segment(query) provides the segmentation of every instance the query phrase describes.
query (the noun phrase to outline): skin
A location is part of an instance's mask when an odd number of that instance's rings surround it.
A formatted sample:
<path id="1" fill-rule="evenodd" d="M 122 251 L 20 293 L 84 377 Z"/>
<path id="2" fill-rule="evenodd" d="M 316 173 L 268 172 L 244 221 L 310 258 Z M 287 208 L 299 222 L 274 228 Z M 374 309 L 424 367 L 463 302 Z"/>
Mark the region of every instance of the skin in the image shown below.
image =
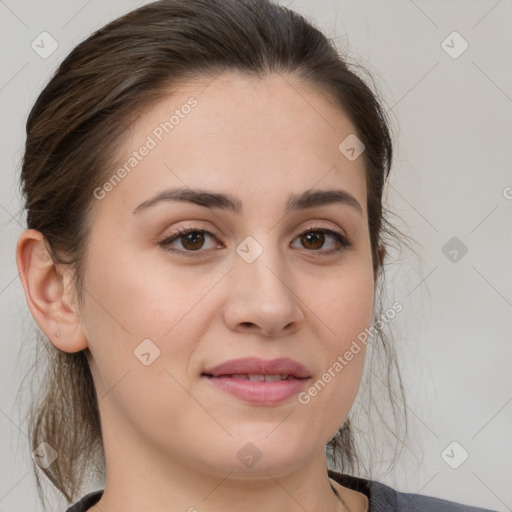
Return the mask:
<path id="1" fill-rule="evenodd" d="M 40 232 L 28 229 L 20 236 L 17 249 L 18 266 L 27 301 L 35 320 L 59 350 L 71 352 L 85 349 L 99 398 L 107 470 L 105 492 L 93 512 L 136 511 L 260 511 L 263 503 L 267 512 L 348 510 L 360 512 L 368 510 L 367 496 L 334 483 L 346 506 L 330 490 L 324 447 L 344 422 L 358 392 L 364 364 L 365 347 L 307 404 L 300 404 L 296 396 L 274 406 L 253 405 L 221 391 L 200 376 L 205 369 L 229 359 L 252 356 L 264 358 L 289 357 L 307 366 L 315 383 L 371 322 L 375 289 L 366 205 L 365 169 L 362 157 L 350 162 L 337 148 L 342 140 L 356 131 L 344 113 L 323 95 L 291 76 L 273 75 L 261 80 L 225 74 L 215 78 L 182 85 L 139 119 L 122 145 L 118 158 L 121 166 L 163 120 L 193 96 L 199 104 L 102 200 L 93 198 L 92 226 L 86 259 L 85 306 L 79 309 L 72 290 L 70 269 L 55 266 L 45 251 Z M 232 194 L 243 203 L 243 215 L 184 202 L 163 202 L 134 214 L 135 207 L 166 188 L 185 186 Z M 283 214 L 288 195 L 315 189 L 342 189 L 355 196 L 363 213 L 346 204 L 330 204 Z M 206 235 L 203 246 L 178 239 L 170 245 L 181 254 L 170 253 L 158 243 L 182 226 L 211 231 L 215 237 Z M 334 229 L 350 240 L 351 247 L 326 255 L 340 244 L 329 234 L 316 245 L 300 235 L 319 228 Z M 236 246 L 251 235 L 264 250 L 250 265 L 235 252 Z M 160 349 L 160 355 L 146 367 L 133 352 L 146 337 Z M 236 453 L 250 441 L 262 455 L 253 467 L 243 466 Z M 190 247 L 199 247 L 198 258 L 182 255 Z"/>

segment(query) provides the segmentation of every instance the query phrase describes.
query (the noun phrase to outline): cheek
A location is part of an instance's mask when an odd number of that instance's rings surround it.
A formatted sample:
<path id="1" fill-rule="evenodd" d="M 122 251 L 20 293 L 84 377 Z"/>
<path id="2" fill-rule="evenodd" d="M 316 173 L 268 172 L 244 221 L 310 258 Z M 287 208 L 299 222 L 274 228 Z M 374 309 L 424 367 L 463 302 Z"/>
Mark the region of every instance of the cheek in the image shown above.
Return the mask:
<path id="1" fill-rule="evenodd" d="M 152 395 L 151 403 L 172 396 L 180 396 L 180 388 L 165 369 L 169 370 L 179 382 L 185 382 L 189 360 L 198 340 L 202 338 L 209 325 L 208 316 L 213 310 L 210 305 L 208 293 L 219 279 L 219 275 L 210 272 L 200 276 L 192 267 L 179 269 L 152 263 L 138 261 L 132 251 L 116 249 L 122 245 L 115 243 L 95 251 L 91 251 L 87 266 L 90 278 L 86 281 L 86 305 L 82 324 L 93 358 L 91 369 L 97 383 L 99 396 L 109 393 L 122 379 L 123 387 L 134 400 L 139 392 Z M 131 390 L 131 382 L 141 382 Z"/>
<path id="2" fill-rule="evenodd" d="M 347 266 L 340 267 L 335 273 L 324 282 L 324 286 L 318 290 L 313 301 L 325 323 L 329 326 L 335 340 L 334 344 L 345 341 L 349 338 L 355 336 L 369 326 L 372 321 L 375 287 L 371 262 L 363 259 Z"/>
<path id="3" fill-rule="evenodd" d="M 193 409 L 196 405 L 185 390 L 188 360 L 195 346 L 194 340 L 200 339 L 204 322 L 198 317 L 200 300 L 213 285 L 207 278 L 198 280 L 168 271 L 164 279 L 160 270 L 137 264 L 132 258 L 112 253 L 108 259 L 105 253 L 102 258 L 90 258 L 91 277 L 86 284 L 88 291 L 83 326 L 88 339 L 92 356 L 89 360 L 100 402 L 100 407 L 106 423 L 119 426 L 118 421 L 136 426 L 157 438 L 163 425 L 168 425 L 176 412 L 186 408 Z M 198 407 L 193 413 L 200 417 L 201 412 Z"/>
<path id="4" fill-rule="evenodd" d="M 216 276 L 210 274 L 200 275 L 192 268 L 173 268 L 169 265 L 162 265 L 160 260 L 148 258 L 144 261 L 139 261 L 133 251 L 128 250 L 116 252 L 115 243 L 110 252 L 106 249 L 91 256 L 89 263 L 91 277 L 88 284 L 91 312 L 88 316 L 95 321 L 99 320 L 103 328 L 115 330 L 123 338 L 130 337 L 133 343 L 146 338 L 164 339 L 168 335 L 192 314 L 196 306 L 215 283 Z"/>
<path id="5" fill-rule="evenodd" d="M 351 268 L 347 268 L 331 279 L 311 299 L 321 323 L 326 327 L 322 329 L 326 334 L 323 340 L 323 348 L 325 356 L 322 375 L 308 388 L 301 402 L 310 405 L 324 411 L 321 416 L 331 425 L 333 434 L 346 417 L 353 403 L 358 391 L 363 371 L 366 351 L 366 333 L 372 322 L 374 297 L 375 290 L 371 265 L 358 265 Z"/>

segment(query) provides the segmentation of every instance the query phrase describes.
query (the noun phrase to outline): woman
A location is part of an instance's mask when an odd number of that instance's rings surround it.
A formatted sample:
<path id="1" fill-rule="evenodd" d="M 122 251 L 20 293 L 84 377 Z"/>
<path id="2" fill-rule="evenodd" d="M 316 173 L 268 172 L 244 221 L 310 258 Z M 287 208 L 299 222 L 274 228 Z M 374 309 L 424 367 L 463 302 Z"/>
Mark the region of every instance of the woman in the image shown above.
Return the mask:
<path id="1" fill-rule="evenodd" d="M 326 38 L 296 13 L 270 3 L 250 0 L 170 0 L 149 4 L 107 25 L 74 49 L 38 98 L 29 116 L 22 180 L 26 201 L 28 229 L 18 238 L 17 267 L 32 315 L 50 341 L 51 373 L 42 403 L 32 414 L 31 439 L 36 464 L 69 501 L 73 501 L 94 461 L 106 477 L 104 489 L 81 497 L 68 511 L 193 511 L 268 510 L 273 511 L 480 510 L 429 497 L 401 493 L 381 483 L 326 469 L 326 444 L 349 470 L 357 460 L 348 416 L 361 384 L 367 344 L 386 343 L 376 301 L 386 250 L 382 194 L 392 161 L 392 144 L 385 117 L 372 91 L 349 69 Z"/>

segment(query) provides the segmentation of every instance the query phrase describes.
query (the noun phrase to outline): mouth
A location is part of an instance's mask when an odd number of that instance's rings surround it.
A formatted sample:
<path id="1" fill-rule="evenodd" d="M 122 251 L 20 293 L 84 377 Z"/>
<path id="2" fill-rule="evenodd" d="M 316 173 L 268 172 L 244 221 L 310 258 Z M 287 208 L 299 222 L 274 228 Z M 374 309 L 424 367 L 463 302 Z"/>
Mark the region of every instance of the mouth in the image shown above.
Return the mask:
<path id="1" fill-rule="evenodd" d="M 290 378 L 303 379 L 310 378 L 310 372 L 304 365 L 290 358 L 282 358 L 271 360 L 266 360 L 254 357 L 249 358 L 245 358 L 229 360 L 215 366 L 215 367 L 204 370 L 203 375 L 211 377 L 239 377 L 243 379 L 254 381 L 261 381 L 265 380 L 269 381 L 286 380 Z"/>
<path id="2" fill-rule="evenodd" d="M 295 379 L 302 380 L 307 378 L 300 378 L 293 375 L 287 374 L 231 374 L 215 375 L 204 373 L 203 372 L 202 376 L 213 378 L 227 378 L 239 380 L 247 380 L 253 382 L 275 382 L 285 380 L 290 380 Z"/>
<path id="3" fill-rule="evenodd" d="M 268 361 L 256 358 L 247 358 L 243 359 L 231 360 L 204 371 L 200 376 L 209 381 L 217 388 L 245 402 L 261 405 L 276 405 L 289 399 L 300 392 L 311 377 L 309 372 L 305 366 L 289 358 L 284 358 Z"/>

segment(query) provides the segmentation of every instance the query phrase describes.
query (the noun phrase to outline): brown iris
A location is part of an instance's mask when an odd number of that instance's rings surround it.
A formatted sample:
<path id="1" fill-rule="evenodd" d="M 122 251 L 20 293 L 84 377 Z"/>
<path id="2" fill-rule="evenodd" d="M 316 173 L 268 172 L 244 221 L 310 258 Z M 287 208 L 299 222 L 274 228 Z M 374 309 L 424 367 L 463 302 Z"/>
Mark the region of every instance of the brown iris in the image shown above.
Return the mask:
<path id="1" fill-rule="evenodd" d="M 204 233 L 197 231 L 182 235 L 182 243 L 184 248 L 190 250 L 196 250 L 201 248 L 204 243 Z"/>
<path id="2" fill-rule="evenodd" d="M 324 243 L 324 234 L 320 232 L 310 232 L 301 236 L 301 241 L 306 248 L 317 249 L 322 247 Z M 307 248 L 307 243 L 311 243 L 314 245 Z"/>

